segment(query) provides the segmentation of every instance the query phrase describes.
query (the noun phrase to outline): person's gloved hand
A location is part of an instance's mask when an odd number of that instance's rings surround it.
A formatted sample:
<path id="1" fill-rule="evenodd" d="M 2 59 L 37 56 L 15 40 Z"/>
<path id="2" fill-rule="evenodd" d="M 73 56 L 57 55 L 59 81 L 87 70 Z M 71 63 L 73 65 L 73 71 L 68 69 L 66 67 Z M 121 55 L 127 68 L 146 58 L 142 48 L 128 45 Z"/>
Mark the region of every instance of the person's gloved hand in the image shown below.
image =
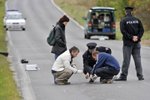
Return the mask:
<path id="1" fill-rule="evenodd" d="M 90 79 L 92 79 L 94 75 L 90 74 Z"/>
<path id="2" fill-rule="evenodd" d="M 95 74 L 94 75 L 90 75 L 90 79 L 94 81 L 96 80 L 98 76 Z"/>

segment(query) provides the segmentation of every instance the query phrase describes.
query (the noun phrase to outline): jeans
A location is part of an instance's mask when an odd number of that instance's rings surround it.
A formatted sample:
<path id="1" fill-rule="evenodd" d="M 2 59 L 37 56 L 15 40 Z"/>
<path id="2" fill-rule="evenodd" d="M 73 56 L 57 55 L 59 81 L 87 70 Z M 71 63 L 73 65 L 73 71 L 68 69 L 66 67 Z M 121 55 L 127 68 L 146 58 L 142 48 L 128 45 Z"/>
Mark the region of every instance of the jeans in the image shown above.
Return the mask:
<path id="1" fill-rule="evenodd" d="M 115 69 L 108 66 L 104 67 L 98 68 L 95 70 L 95 74 L 99 77 L 101 77 L 101 79 L 112 79 L 115 74 L 116 76 L 119 72 L 119 70 L 115 70 Z"/>
<path id="2" fill-rule="evenodd" d="M 137 43 L 131 46 L 125 46 L 124 44 L 123 49 L 123 59 L 122 72 L 120 77 L 126 79 L 128 74 L 128 71 L 130 62 L 131 54 L 133 56 L 134 64 L 135 62 L 135 67 L 137 75 L 138 78 L 142 78 L 143 76 L 142 72 L 141 57 L 140 51 L 141 47 L 140 43 Z"/>

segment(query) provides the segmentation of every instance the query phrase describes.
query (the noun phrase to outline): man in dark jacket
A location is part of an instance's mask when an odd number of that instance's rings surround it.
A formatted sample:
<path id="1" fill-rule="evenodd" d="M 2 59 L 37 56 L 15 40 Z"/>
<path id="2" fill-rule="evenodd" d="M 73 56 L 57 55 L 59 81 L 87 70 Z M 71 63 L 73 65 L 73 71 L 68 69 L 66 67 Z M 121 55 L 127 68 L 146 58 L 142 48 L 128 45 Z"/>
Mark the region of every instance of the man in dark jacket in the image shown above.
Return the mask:
<path id="1" fill-rule="evenodd" d="M 87 80 L 89 76 L 94 64 L 96 63 L 95 59 L 92 58 L 92 52 L 96 47 L 97 44 L 95 42 L 91 42 L 87 44 L 88 50 L 86 50 L 82 57 L 83 57 L 83 67 L 84 67 L 83 71 L 86 76 L 86 78 Z"/>
<path id="2" fill-rule="evenodd" d="M 69 18 L 65 15 L 62 17 L 61 17 L 56 25 L 55 30 L 55 43 L 53 47 L 52 46 L 52 51 L 51 52 L 55 54 L 55 59 L 61 54 L 65 51 L 67 50 L 66 42 L 65 31 L 65 27 L 69 21 Z"/>
<path id="3" fill-rule="evenodd" d="M 83 71 L 85 75 L 85 78 L 88 79 L 90 75 L 94 65 L 95 65 L 96 61 L 94 58 L 93 60 L 92 53 L 95 49 L 98 51 L 105 52 L 111 54 L 111 49 L 107 47 L 102 46 L 96 47 L 98 45 L 94 42 L 91 42 L 87 44 L 88 50 L 86 50 L 82 57 L 83 57 L 83 69 L 84 67 Z M 92 82 L 92 80 L 88 81 L 91 82 Z"/>
<path id="4" fill-rule="evenodd" d="M 121 21 L 120 24 L 120 29 L 122 33 L 123 37 L 123 59 L 122 72 L 120 76 L 116 81 L 125 81 L 127 80 L 128 70 L 130 62 L 131 55 L 132 55 L 135 63 L 138 80 L 144 80 L 142 71 L 141 58 L 140 51 L 141 47 L 140 42 L 144 32 L 143 26 L 141 22 L 138 18 L 132 16 L 131 12 L 133 11 L 133 7 L 125 7 L 126 15 Z"/>
<path id="5" fill-rule="evenodd" d="M 118 61 L 111 55 L 107 53 L 103 52 L 94 51 L 92 54 L 92 57 L 97 61 L 92 70 L 91 73 L 90 77 L 93 81 L 94 83 L 93 77 L 98 76 L 96 77 L 100 77 L 100 83 L 112 83 L 112 80 L 113 76 L 118 74 L 120 70 L 120 67 Z"/>

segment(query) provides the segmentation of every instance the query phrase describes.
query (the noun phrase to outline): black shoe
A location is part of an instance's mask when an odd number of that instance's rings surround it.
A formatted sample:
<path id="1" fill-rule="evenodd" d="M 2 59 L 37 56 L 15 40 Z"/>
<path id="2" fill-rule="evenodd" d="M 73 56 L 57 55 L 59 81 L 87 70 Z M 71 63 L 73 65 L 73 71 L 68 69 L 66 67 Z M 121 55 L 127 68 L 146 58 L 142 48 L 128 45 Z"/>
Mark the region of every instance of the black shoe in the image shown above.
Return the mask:
<path id="1" fill-rule="evenodd" d="M 30 62 L 25 59 L 22 59 L 21 62 L 23 64 L 28 63 Z"/>
<path id="2" fill-rule="evenodd" d="M 140 81 L 145 80 L 143 79 L 145 78 L 141 77 L 137 79 Z"/>
<path id="3" fill-rule="evenodd" d="M 105 79 L 100 79 L 100 83 L 103 84 L 107 82 L 107 80 Z"/>
<path id="4" fill-rule="evenodd" d="M 100 83 L 103 84 L 112 84 L 113 83 L 112 79 L 100 79 Z"/>
<path id="5" fill-rule="evenodd" d="M 127 81 L 127 79 L 125 78 L 117 78 L 119 79 L 114 79 L 114 81 Z"/>

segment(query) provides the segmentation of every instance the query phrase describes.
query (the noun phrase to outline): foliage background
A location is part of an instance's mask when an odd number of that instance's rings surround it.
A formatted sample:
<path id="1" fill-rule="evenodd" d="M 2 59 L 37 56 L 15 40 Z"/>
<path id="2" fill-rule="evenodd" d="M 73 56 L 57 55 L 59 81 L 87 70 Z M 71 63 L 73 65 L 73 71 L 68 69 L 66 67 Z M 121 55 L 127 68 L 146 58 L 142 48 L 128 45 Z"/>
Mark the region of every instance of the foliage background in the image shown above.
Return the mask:
<path id="1" fill-rule="evenodd" d="M 119 27 L 119 23 L 121 19 L 125 14 L 124 9 L 125 6 L 133 6 L 135 8 L 133 12 L 134 16 L 138 17 L 142 22 L 144 26 L 145 31 L 144 35 L 142 39 L 143 39 L 144 44 L 149 45 L 150 45 L 150 19 L 149 21 L 150 15 L 150 0 L 54 0 L 57 5 L 62 9 L 70 16 L 79 23 L 79 24 L 84 25 L 84 20 L 81 18 L 86 15 L 87 12 L 91 7 L 96 6 L 105 6 L 114 7 L 116 10 L 115 15 L 116 13 L 116 24 L 117 34 L 117 39 L 121 39 L 122 35 L 121 35 Z"/>

